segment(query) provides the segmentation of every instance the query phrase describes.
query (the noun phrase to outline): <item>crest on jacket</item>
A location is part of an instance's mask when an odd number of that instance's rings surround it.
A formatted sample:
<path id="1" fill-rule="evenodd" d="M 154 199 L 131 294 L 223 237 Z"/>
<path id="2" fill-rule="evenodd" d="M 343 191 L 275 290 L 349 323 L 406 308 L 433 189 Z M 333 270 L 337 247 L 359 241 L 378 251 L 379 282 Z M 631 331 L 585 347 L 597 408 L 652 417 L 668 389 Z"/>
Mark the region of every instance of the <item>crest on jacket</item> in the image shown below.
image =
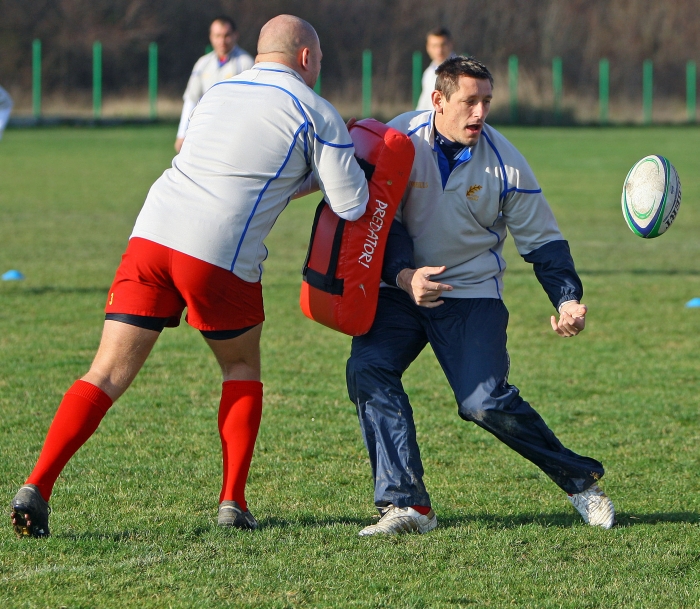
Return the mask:
<path id="1" fill-rule="evenodd" d="M 476 193 L 477 193 L 482 189 L 481 185 L 476 184 L 471 186 L 470 186 L 467 191 L 466 196 L 469 200 L 476 201 L 480 198 L 479 197 Z"/>

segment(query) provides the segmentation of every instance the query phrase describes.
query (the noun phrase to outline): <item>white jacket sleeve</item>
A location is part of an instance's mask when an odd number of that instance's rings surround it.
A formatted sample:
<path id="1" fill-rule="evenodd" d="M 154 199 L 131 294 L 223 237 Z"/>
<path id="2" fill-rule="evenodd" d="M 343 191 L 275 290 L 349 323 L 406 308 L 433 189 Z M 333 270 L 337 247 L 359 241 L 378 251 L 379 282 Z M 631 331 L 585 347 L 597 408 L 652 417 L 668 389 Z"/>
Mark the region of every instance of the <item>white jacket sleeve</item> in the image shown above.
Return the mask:
<path id="1" fill-rule="evenodd" d="M 187 98 L 184 99 L 183 107 L 177 133 L 177 138 L 184 138 L 192 111 L 193 111 L 197 104 L 191 100 Z"/>
<path id="2" fill-rule="evenodd" d="M 6 126 L 9 121 L 9 119 L 13 105 L 12 100 L 10 96 L 4 88 L 0 87 L 0 140 Z"/>

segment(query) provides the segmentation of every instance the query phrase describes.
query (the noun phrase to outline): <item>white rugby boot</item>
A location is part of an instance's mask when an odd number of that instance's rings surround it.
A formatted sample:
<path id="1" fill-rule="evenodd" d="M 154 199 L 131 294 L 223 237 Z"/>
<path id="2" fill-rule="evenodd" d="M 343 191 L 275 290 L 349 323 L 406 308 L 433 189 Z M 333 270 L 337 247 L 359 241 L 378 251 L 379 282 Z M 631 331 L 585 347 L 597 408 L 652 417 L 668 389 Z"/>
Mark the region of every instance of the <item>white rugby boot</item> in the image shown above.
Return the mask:
<path id="1" fill-rule="evenodd" d="M 389 504 L 378 522 L 363 529 L 359 532 L 359 536 L 384 535 L 394 535 L 404 533 L 425 533 L 434 529 L 437 527 L 437 518 L 432 508 L 427 515 L 423 515 L 411 507 L 400 508 Z"/>
<path id="2" fill-rule="evenodd" d="M 609 530 L 615 523 L 615 511 L 613 503 L 597 484 L 594 484 L 584 491 L 573 495 L 568 495 L 569 500 L 581 515 L 586 523 L 592 526 L 598 526 Z"/>

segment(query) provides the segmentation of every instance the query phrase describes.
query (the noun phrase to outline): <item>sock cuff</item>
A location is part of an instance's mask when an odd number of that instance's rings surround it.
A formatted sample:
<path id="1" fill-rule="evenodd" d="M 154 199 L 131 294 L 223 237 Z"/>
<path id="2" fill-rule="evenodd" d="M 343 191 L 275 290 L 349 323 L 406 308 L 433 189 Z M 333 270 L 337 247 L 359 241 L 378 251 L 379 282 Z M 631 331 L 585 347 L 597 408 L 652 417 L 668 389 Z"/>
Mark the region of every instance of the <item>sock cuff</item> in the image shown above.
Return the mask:
<path id="1" fill-rule="evenodd" d="M 107 394 L 98 387 L 88 382 L 81 380 L 77 380 L 69 389 L 66 393 L 66 395 L 74 395 L 85 398 L 98 408 L 105 414 L 112 405 L 114 401 Z"/>
<path id="2" fill-rule="evenodd" d="M 227 393 L 234 392 L 239 395 L 262 396 L 263 392 L 263 383 L 259 381 L 243 380 L 231 380 L 222 382 L 222 391 Z"/>

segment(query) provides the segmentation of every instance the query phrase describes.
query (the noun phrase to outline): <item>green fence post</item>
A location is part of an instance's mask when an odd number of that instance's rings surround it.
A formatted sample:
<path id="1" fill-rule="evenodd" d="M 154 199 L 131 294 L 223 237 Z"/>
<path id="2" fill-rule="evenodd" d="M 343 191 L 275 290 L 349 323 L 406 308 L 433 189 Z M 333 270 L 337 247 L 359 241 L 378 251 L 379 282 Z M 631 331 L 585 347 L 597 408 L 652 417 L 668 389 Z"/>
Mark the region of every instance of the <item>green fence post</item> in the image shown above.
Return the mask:
<path id="1" fill-rule="evenodd" d="M 599 61 L 599 98 L 600 124 L 607 124 L 609 119 L 609 60 L 604 58 Z"/>
<path id="2" fill-rule="evenodd" d="M 149 113 L 152 120 L 157 118 L 157 103 L 158 81 L 158 44 L 152 41 L 149 45 L 149 69 L 148 73 L 149 77 Z"/>
<path id="3" fill-rule="evenodd" d="M 321 94 L 321 74 L 319 71 L 318 77 L 314 86 L 313 89 L 316 94 L 320 96 Z"/>
<path id="4" fill-rule="evenodd" d="M 96 41 L 93 46 L 93 102 L 94 118 L 101 118 L 102 102 L 102 46 L 100 42 Z"/>
<path id="5" fill-rule="evenodd" d="M 512 123 L 516 123 L 518 119 L 518 98 L 517 94 L 518 80 L 518 59 L 516 55 L 510 55 L 508 63 L 509 86 L 510 94 L 510 117 Z"/>
<path id="6" fill-rule="evenodd" d="M 644 61 L 643 68 L 643 119 L 645 124 L 651 124 L 652 120 L 652 109 L 653 87 L 653 61 L 648 59 Z"/>
<path id="7" fill-rule="evenodd" d="M 412 57 L 412 93 L 413 107 L 416 108 L 422 89 L 423 57 L 421 51 L 414 51 Z"/>
<path id="8" fill-rule="evenodd" d="M 362 58 L 362 117 L 365 118 L 371 116 L 372 86 L 372 50 L 364 50 Z"/>
<path id="9" fill-rule="evenodd" d="M 686 65 L 686 82 L 687 104 L 687 114 L 689 122 L 696 122 L 696 63 L 693 61 L 688 61 Z"/>
<path id="10" fill-rule="evenodd" d="M 554 99 L 553 98 L 554 117 L 556 123 L 560 122 L 561 118 L 562 95 L 563 87 L 563 80 L 562 59 L 559 57 L 554 57 L 552 63 L 553 87 L 553 93 Z"/>
<path id="11" fill-rule="evenodd" d="M 32 90 L 33 116 L 36 118 L 40 118 L 41 114 L 41 41 L 38 39 L 34 39 L 32 46 Z"/>

